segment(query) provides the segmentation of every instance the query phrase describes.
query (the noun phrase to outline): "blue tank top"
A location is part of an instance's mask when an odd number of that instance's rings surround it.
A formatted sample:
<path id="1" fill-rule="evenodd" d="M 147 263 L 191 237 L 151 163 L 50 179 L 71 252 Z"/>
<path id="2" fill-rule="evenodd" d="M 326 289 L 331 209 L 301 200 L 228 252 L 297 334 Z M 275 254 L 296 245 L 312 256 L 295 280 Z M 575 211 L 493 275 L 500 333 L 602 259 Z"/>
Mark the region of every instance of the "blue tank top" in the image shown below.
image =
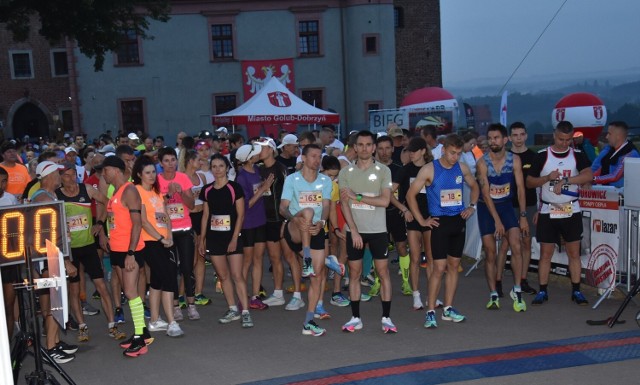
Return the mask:
<path id="1" fill-rule="evenodd" d="M 513 166 L 513 154 L 509 152 L 506 153 L 505 161 L 500 172 L 496 171 L 488 153 L 482 156 L 487 166 L 487 173 L 491 198 L 495 203 L 499 203 L 511 200 L 513 195 L 515 177 L 514 179 Z"/>
<path id="2" fill-rule="evenodd" d="M 432 184 L 427 187 L 427 198 L 430 214 L 435 217 L 444 216 L 454 216 L 458 215 L 465 209 L 462 198 L 464 183 L 463 174 L 459 163 L 456 163 L 452 168 L 448 169 L 443 167 L 439 160 L 433 161 L 434 169 L 434 175 Z"/>

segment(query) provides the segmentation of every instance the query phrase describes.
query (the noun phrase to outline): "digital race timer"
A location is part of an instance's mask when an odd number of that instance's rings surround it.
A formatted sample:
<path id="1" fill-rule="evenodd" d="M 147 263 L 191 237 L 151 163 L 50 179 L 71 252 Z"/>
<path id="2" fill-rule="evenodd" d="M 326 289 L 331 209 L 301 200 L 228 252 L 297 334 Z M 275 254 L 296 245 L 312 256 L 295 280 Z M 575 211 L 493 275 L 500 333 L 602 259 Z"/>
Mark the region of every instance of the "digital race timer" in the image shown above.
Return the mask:
<path id="1" fill-rule="evenodd" d="M 64 202 L 58 201 L 21 205 L 0 207 L 0 265 L 6 265 L 24 263 L 24 252 L 30 248 L 32 261 L 46 260 L 47 253 L 45 240 L 49 240 L 57 246 L 65 256 L 69 254 L 67 235 L 67 228 Z"/>

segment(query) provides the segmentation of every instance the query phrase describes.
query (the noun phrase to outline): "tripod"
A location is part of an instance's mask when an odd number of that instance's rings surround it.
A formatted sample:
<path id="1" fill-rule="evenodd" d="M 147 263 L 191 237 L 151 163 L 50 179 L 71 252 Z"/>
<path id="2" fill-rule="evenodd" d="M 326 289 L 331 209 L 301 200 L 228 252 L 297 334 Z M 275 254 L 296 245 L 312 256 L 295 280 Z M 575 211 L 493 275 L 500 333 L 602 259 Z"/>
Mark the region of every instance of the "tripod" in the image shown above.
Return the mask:
<path id="1" fill-rule="evenodd" d="M 19 316 L 21 328 L 15 338 L 11 351 L 11 362 L 13 370 L 13 377 L 14 383 L 17 383 L 22 364 L 27 354 L 31 354 L 34 358 L 35 364 L 35 370 L 24 377 L 29 385 L 60 385 L 56 378 L 49 372 L 43 369 L 43 362 L 54 368 L 63 379 L 70 385 L 76 385 L 72 378 L 51 358 L 46 350 L 41 344 L 41 335 L 39 321 L 36 314 L 34 289 L 30 258 L 27 251 L 25 254 L 28 278 L 26 284 L 15 286 L 19 304 Z M 24 290 L 28 291 L 29 309 L 29 319 L 27 322 L 27 311 L 23 291 Z M 29 346 L 33 346 L 33 352 L 29 350 Z"/>
<path id="2" fill-rule="evenodd" d="M 611 319 L 609 319 L 607 324 L 609 328 L 613 327 L 620 316 L 629 303 L 633 298 L 636 295 L 640 292 L 640 279 L 637 279 L 636 282 L 625 298 L 623 302 L 614 315 Z M 637 319 L 640 314 L 640 312 L 637 313 L 636 318 L 640 326 L 640 320 Z"/>

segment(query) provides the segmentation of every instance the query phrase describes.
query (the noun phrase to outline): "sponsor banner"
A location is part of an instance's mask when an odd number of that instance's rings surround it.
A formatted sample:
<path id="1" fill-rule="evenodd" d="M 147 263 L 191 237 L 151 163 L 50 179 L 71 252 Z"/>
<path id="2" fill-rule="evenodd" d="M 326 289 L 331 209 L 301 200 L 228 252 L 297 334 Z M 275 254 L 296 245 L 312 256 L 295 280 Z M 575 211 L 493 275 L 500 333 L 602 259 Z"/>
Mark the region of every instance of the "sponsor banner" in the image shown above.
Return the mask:
<path id="1" fill-rule="evenodd" d="M 339 115 L 328 114 L 326 115 L 312 115 L 288 114 L 286 115 L 252 115 L 229 117 L 214 116 L 214 123 L 218 125 L 231 124 L 237 125 L 266 124 L 340 124 L 340 119 Z"/>
<path id="2" fill-rule="evenodd" d="M 295 93 L 294 73 L 293 58 L 286 59 L 260 60 L 241 61 L 243 80 L 244 101 L 248 100 L 254 95 L 273 77 L 278 78 L 283 85 L 293 93 Z M 281 105 L 287 102 L 281 100 L 274 94 L 274 105 Z"/>
<path id="3" fill-rule="evenodd" d="M 386 128 L 389 123 L 395 123 L 401 128 L 414 132 L 417 127 L 432 125 L 436 127 L 436 134 L 438 135 L 451 133 L 453 129 L 455 114 L 457 114 L 457 103 L 454 105 L 448 101 L 437 101 L 439 102 L 424 103 L 420 105 L 425 107 L 404 107 L 396 109 L 378 110 L 369 111 L 369 130 L 374 133 L 386 131 Z"/>

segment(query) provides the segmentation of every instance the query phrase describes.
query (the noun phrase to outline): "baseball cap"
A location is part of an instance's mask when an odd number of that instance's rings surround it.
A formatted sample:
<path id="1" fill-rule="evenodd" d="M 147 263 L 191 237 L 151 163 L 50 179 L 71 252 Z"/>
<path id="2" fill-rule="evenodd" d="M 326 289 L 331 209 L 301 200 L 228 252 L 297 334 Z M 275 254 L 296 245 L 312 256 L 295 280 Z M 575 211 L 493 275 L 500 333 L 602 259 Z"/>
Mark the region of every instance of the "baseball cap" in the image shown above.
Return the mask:
<path id="1" fill-rule="evenodd" d="M 419 137 L 416 137 L 412 138 L 407 146 L 407 151 L 414 152 L 427 148 L 427 144 L 425 140 L 423 138 Z"/>
<path id="2" fill-rule="evenodd" d="M 579 137 L 583 137 L 584 136 L 583 132 L 577 131 L 575 131 L 573 135 L 573 138 Z"/>
<path id="3" fill-rule="evenodd" d="M 216 132 L 221 133 L 228 134 L 228 129 L 225 127 L 219 127 L 216 131 Z"/>
<path id="4" fill-rule="evenodd" d="M 63 168 L 62 167 L 61 171 L 73 170 L 77 170 L 76 166 L 74 163 L 70 162 L 64 162 L 61 164 Z"/>
<path id="5" fill-rule="evenodd" d="M 58 164 L 51 161 L 43 161 L 38 164 L 36 168 L 36 176 L 39 180 L 47 176 L 56 171 L 65 169 L 64 168 L 64 166 Z"/>
<path id="6" fill-rule="evenodd" d="M 275 141 L 272 138 L 268 137 L 263 137 L 259 139 L 255 142 L 261 146 L 268 146 L 272 148 L 274 150 L 278 149 L 277 148 Z"/>
<path id="7" fill-rule="evenodd" d="M 289 144 L 298 145 L 298 139 L 296 135 L 292 134 L 288 134 L 283 137 L 282 142 L 277 148 L 281 148 Z"/>
<path id="8" fill-rule="evenodd" d="M 213 134 L 208 130 L 202 130 L 198 135 L 199 138 L 202 139 L 207 139 L 213 137 Z"/>
<path id="9" fill-rule="evenodd" d="M 108 144 L 104 146 L 97 152 L 99 152 L 104 154 L 110 152 L 114 152 L 114 154 L 116 150 L 113 144 Z"/>
<path id="10" fill-rule="evenodd" d="M 245 144 L 239 148 L 236 152 L 235 156 L 238 161 L 242 163 L 246 162 L 253 156 L 258 155 L 261 151 L 262 147 L 258 144 Z"/>
<path id="11" fill-rule="evenodd" d="M 106 156 L 102 164 L 95 167 L 97 169 L 103 169 L 106 167 L 114 167 L 118 168 L 123 171 L 125 171 L 126 167 L 126 166 L 123 160 L 118 157 L 114 155 L 115 156 Z"/>
<path id="12" fill-rule="evenodd" d="M 15 142 L 7 141 L 2 146 L 0 150 L 1 153 L 3 153 L 9 150 L 16 150 L 16 147 Z"/>
<path id="13" fill-rule="evenodd" d="M 68 148 L 65 148 L 64 152 L 66 153 L 64 154 L 69 154 L 71 152 L 75 152 L 77 155 L 77 150 L 75 148 L 71 147 L 66 147 Z"/>
<path id="14" fill-rule="evenodd" d="M 139 140 L 139 137 L 134 133 L 129 133 L 128 136 L 129 139 L 132 140 Z"/>
<path id="15" fill-rule="evenodd" d="M 209 143 L 206 142 L 201 140 L 196 143 L 194 147 L 195 150 L 200 150 L 200 149 L 205 147 L 210 148 L 210 147 Z"/>
<path id="16" fill-rule="evenodd" d="M 401 128 L 397 127 L 391 127 L 393 128 L 389 129 L 388 136 L 393 137 L 403 136 L 404 134 Z"/>

